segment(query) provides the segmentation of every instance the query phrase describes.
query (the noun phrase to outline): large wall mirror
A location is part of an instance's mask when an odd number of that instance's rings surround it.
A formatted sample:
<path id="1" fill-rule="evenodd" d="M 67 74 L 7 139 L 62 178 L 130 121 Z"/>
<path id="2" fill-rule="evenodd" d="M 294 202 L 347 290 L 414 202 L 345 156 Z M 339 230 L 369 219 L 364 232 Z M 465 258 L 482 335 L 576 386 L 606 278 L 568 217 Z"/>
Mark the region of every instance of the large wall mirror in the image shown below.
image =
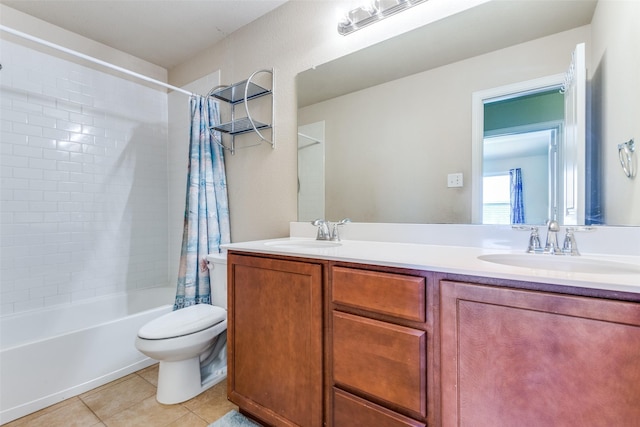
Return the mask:
<path id="1" fill-rule="evenodd" d="M 360 222 L 428 223 L 491 223 L 487 214 L 480 216 L 484 178 L 518 168 L 515 154 L 508 159 L 507 151 L 518 152 L 521 158 L 541 154 L 540 160 L 528 160 L 522 171 L 526 223 L 539 224 L 555 214 L 561 222 L 574 223 L 576 216 L 565 220 L 565 206 L 556 200 L 565 188 L 578 189 L 579 223 L 640 226 L 640 180 L 627 178 L 620 167 L 617 145 L 631 138 L 638 140 L 640 83 L 630 71 L 640 55 L 640 35 L 632 23 L 640 18 L 640 6 L 636 1 L 606 0 L 551 1 L 525 0 L 499 0 L 486 3 L 306 71 L 298 75 L 298 155 L 299 221 L 322 217 L 334 220 L 347 217 Z M 570 162 L 553 152 L 552 146 L 562 145 L 566 129 L 575 125 L 565 120 L 566 111 L 557 112 L 558 97 L 577 46 L 584 42 L 586 63 L 585 138 L 580 154 Z M 524 111 L 542 109 L 541 118 L 533 124 L 519 118 L 514 96 L 498 96 L 485 102 L 492 110 L 478 120 L 473 104 L 481 94 L 536 81 L 545 82 L 541 87 L 520 91 L 524 100 L 550 95 L 550 103 L 520 109 Z M 508 136 L 526 132 L 515 147 Z M 573 180 L 567 188 L 565 169 L 574 170 Z M 531 144 L 529 155 L 521 155 L 524 144 Z M 514 122 L 499 124 L 504 117 L 515 117 Z M 510 147 L 496 154 L 495 147 Z"/>

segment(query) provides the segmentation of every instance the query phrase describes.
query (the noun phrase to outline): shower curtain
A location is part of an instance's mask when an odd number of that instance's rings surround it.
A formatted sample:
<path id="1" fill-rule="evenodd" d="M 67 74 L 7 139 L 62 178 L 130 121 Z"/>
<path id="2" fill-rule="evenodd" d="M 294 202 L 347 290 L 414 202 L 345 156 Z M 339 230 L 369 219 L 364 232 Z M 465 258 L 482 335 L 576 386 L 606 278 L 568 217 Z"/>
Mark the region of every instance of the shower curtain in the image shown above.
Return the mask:
<path id="1" fill-rule="evenodd" d="M 229 214 L 223 149 L 216 142 L 209 128 L 219 122 L 218 103 L 209 97 L 193 96 L 190 98 L 191 124 L 187 189 L 183 237 L 174 310 L 197 304 L 211 304 L 211 285 L 206 259 L 206 254 L 219 252 L 221 244 L 230 242 Z"/>
<path id="2" fill-rule="evenodd" d="M 509 169 L 510 179 L 510 200 L 511 222 L 513 224 L 524 224 L 525 220 L 524 203 L 523 194 L 522 175 L 521 168 Z"/>

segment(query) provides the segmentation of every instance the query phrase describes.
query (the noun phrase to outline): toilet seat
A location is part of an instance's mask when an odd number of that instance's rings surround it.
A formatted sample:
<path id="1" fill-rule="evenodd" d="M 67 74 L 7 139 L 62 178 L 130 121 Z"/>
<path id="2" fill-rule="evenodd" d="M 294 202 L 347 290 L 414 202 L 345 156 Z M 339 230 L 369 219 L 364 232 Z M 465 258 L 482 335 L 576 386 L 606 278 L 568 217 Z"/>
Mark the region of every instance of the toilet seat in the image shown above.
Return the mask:
<path id="1" fill-rule="evenodd" d="M 199 332 L 219 323 L 226 319 L 226 310 L 220 307 L 207 304 L 198 304 L 168 313 L 148 323 L 141 328 L 138 333 L 138 337 L 143 339 L 158 340 L 174 338 Z"/>

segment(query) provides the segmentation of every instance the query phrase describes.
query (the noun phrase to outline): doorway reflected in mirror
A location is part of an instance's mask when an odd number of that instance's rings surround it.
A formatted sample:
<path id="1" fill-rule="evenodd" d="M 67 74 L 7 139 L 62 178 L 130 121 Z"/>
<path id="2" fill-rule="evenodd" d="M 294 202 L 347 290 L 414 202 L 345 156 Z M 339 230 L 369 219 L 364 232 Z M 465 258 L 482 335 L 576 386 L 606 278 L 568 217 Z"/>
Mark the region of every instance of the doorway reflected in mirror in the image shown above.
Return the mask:
<path id="1" fill-rule="evenodd" d="M 558 86 L 542 90 L 519 93 L 497 99 L 487 100 L 484 105 L 484 129 L 482 169 L 483 173 L 483 224 L 509 224 L 517 223 L 544 224 L 547 220 L 558 216 L 558 197 L 561 192 L 558 183 L 559 141 L 564 121 L 564 98 Z M 512 219 L 517 192 L 510 188 L 509 171 L 513 169 L 520 169 L 522 182 L 521 193 L 523 208 L 517 220 Z M 488 183 L 493 188 L 485 188 Z"/>

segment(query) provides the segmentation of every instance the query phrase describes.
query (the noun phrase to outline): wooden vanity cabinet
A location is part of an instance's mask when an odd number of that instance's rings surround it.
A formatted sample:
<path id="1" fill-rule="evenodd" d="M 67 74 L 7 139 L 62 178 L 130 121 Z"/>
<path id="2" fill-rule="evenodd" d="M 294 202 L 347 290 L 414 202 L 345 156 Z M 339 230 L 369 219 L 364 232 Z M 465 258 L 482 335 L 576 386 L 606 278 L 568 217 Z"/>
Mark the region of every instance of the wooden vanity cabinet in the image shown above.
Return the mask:
<path id="1" fill-rule="evenodd" d="M 628 302 L 456 282 L 441 281 L 441 348 L 442 426 L 490 426 L 503 425 L 534 426 L 640 426 L 640 304 Z"/>
<path id="2" fill-rule="evenodd" d="M 332 427 L 519 426 L 640 426 L 640 303 L 608 299 L 605 290 L 598 297 L 575 295 L 589 290 L 332 261 L 228 252 L 229 291 L 228 360 L 228 396 L 242 411 L 270 426 Z"/>
<path id="3" fill-rule="evenodd" d="M 394 270 L 332 265 L 330 277 L 330 331 L 328 359 L 329 380 L 331 391 L 327 424 L 336 427 L 372 426 L 411 427 L 425 426 L 428 418 L 428 355 L 430 318 L 427 313 L 427 293 L 431 285 L 429 276 L 418 272 L 404 273 Z"/>
<path id="4" fill-rule="evenodd" d="M 230 251 L 228 257 L 228 397 L 245 413 L 270 426 L 291 426 L 312 427 L 326 425 L 338 427 L 424 427 L 431 412 L 427 390 L 434 387 L 430 354 L 433 350 L 429 337 L 434 317 L 427 304 L 438 299 L 426 295 L 434 289 L 430 274 L 414 271 L 364 266 L 357 267 L 326 261 L 241 253 Z"/>
<path id="5" fill-rule="evenodd" d="M 303 261 L 239 254 L 230 251 L 228 257 L 228 398 L 246 413 L 269 425 L 276 426 L 318 427 L 323 425 L 323 289 L 324 271 L 323 262 Z"/>

